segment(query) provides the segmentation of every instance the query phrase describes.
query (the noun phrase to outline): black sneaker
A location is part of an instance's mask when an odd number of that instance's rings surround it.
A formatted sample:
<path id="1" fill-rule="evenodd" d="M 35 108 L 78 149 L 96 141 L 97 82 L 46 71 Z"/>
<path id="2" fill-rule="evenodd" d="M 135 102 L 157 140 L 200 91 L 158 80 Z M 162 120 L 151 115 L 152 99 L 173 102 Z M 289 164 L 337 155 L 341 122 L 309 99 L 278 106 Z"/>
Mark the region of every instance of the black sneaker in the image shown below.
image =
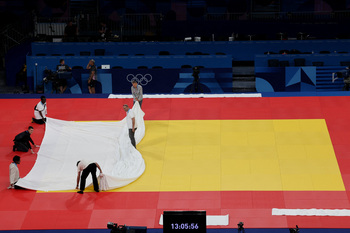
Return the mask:
<path id="1" fill-rule="evenodd" d="M 76 192 L 80 194 L 81 194 L 85 193 L 84 192 L 80 190 L 81 191 Z"/>

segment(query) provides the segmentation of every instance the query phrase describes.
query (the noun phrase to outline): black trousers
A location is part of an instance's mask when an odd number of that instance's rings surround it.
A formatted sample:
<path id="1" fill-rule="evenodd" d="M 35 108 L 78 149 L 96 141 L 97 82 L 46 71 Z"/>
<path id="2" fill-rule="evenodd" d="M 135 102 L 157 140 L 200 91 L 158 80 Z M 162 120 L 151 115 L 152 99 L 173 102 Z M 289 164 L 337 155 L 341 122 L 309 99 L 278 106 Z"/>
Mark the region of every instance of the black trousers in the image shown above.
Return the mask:
<path id="1" fill-rule="evenodd" d="M 14 141 L 15 149 L 16 147 L 17 151 L 26 152 L 28 152 L 29 148 L 30 150 L 30 146 L 29 142 L 26 142 Z"/>
<path id="2" fill-rule="evenodd" d="M 43 124 L 46 122 L 42 119 L 38 119 L 32 118 L 32 121 L 35 123 L 39 124 Z"/>
<path id="3" fill-rule="evenodd" d="M 136 127 L 134 133 L 131 128 L 130 130 L 129 128 L 129 137 L 131 141 L 131 143 L 136 149 L 136 144 L 134 135 L 136 130 L 138 129 Z"/>
<path id="4" fill-rule="evenodd" d="M 96 173 L 96 169 L 97 167 L 95 163 L 90 163 L 83 171 L 81 177 L 80 186 L 80 190 L 83 191 L 84 191 L 86 183 L 86 180 L 89 174 L 91 173 L 92 178 L 93 182 L 94 189 L 95 191 L 99 191 L 98 181 L 97 180 Z"/>

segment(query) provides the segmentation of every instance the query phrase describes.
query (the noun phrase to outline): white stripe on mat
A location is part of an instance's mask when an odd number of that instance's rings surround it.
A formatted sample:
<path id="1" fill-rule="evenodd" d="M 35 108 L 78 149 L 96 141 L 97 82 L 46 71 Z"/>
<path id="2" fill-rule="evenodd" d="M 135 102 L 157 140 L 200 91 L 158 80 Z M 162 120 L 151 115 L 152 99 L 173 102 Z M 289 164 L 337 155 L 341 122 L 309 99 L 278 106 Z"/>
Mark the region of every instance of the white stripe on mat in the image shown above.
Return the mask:
<path id="1" fill-rule="evenodd" d="M 346 209 L 299 209 L 283 209 L 273 208 L 272 211 L 272 215 L 277 215 L 296 216 L 350 216 L 350 210 Z"/>
<path id="2" fill-rule="evenodd" d="M 207 226 L 228 226 L 229 224 L 229 215 L 208 215 L 207 214 L 206 219 Z M 160 216 L 159 225 L 163 225 L 163 215 Z"/>

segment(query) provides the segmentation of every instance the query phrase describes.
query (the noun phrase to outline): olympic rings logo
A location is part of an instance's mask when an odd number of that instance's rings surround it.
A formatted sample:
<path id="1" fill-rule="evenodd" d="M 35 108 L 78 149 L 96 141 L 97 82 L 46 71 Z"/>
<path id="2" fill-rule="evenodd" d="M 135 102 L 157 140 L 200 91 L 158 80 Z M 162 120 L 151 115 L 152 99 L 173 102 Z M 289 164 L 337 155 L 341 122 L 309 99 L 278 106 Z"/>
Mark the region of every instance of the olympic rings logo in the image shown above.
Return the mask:
<path id="1" fill-rule="evenodd" d="M 133 75 L 135 74 L 128 74 L 126 77 L 126 78 L 128 82 L 132 82 L 134 80 L 139 84 L 143 86 L 147 85 L 148 83 L 152 81 L 152 75 L 150 74 L 144 74 L 146 75 L 139 74 Z"/>

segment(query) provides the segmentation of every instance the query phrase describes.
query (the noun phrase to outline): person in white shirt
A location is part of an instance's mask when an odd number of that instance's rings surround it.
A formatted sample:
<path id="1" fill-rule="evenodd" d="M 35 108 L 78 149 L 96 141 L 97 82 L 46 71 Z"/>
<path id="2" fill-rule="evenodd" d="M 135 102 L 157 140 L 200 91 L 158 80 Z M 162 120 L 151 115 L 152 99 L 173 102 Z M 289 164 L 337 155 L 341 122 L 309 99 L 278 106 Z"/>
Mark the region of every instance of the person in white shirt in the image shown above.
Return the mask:
<path id="1" fill-rule="evenodd" d="M 46 101 L 46 97 L 45 96 L 41 96 L 41 100 L 34 108 L 34 117 L 32 118 L 32 122 L 39 124 L 43 124 L 46 123 L 47 107 Z"/>
<path id="2" fill-rule="evenodd" d="M 136 130 L 137 130 L 137 125 L 135 119 L 135 115 L 132 109 L 131 110 L 127 104 L 124 104 L 123 107 L 126 113 L 126 120 L 129 131 L 129 136 L 132 144 L 136 149 L 136 144 L 134 135 Z"/>
<path id="3" fill-rule="evenodd" d="M 8 189 L 13 189 L 17 187 L 15 185 L 20 178 L 18 166 L 16 165 L 20 164 L 20 156 L 16 155 L 13 157 L 13 161 L 10 165 L 9 167 L 9 171 L 10 187 L 9 185 Z"/>
<path id="4" fill-rule="evenodd" d="M 98 168 L 101 174 L 102 172 L 102 170 L 97 162 L 92 162 L 84 160 L 81 160 L 77 162 L 77 171 L 78 169 L 77 182 L 76 189 L 78 189 L 79 185 L 79 181 L 80 183 L 80 190 L 76 193 L 82 194 L 84 194 L 83 193 L 85 189 L 86 180 L 90 172 L 92 177 L 94 189 L 96 192 L 99 192 L 99 187 L 96 175 L 96 168 Z"/>

